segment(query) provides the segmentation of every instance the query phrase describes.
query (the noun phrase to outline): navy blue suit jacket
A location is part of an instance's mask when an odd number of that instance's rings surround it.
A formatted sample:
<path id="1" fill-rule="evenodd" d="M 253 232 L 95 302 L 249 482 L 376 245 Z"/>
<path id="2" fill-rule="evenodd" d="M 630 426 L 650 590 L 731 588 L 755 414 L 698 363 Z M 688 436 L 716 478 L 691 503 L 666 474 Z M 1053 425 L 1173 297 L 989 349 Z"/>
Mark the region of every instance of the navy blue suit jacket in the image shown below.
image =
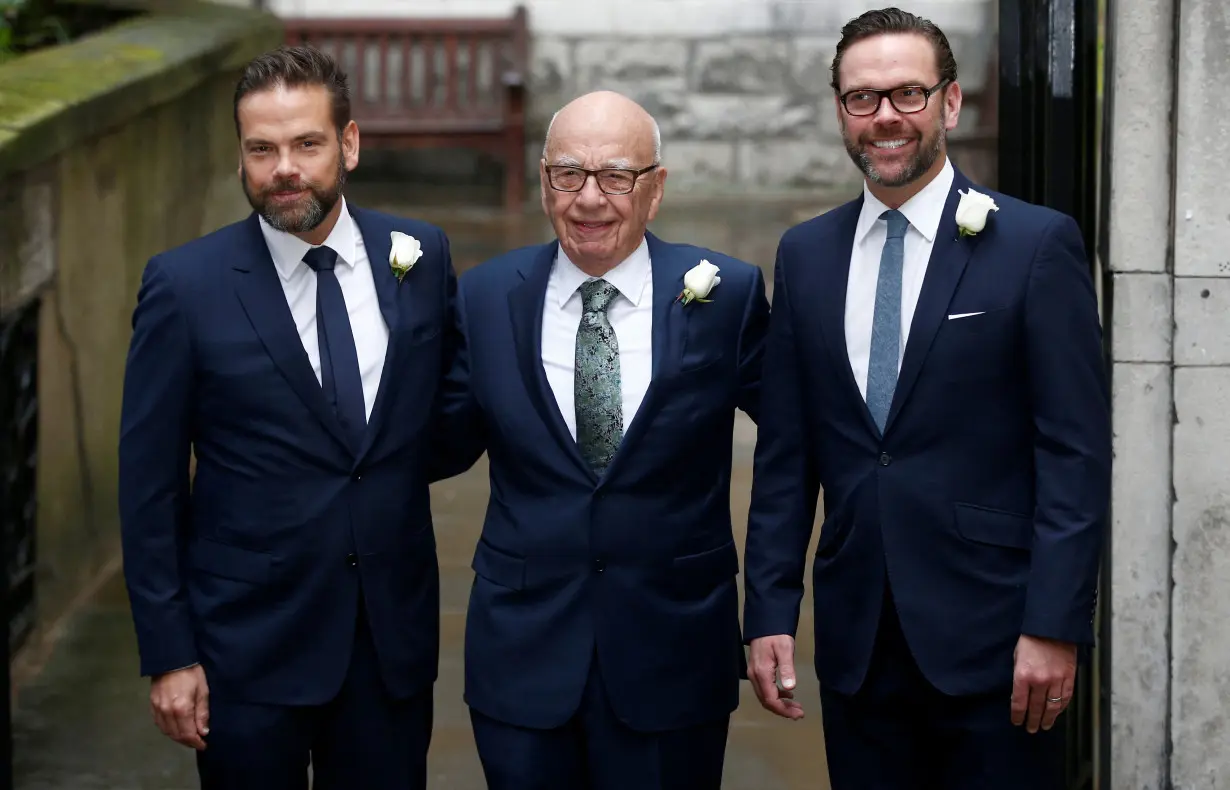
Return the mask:
<path id="1" fill-rule="evenodd" d="M 434 400 L 446 366 L 445 344 L 455 286 L 446 236 L 432 225 L 351 207 L 369 256 L 389 341 L 380 387 L 362 448 L 350 448 L 303 349 L 256 215 L 153 258 L 145 270 L 136 307 L 124 391 L 119 467 L 124 562 L 143 674 L 151 675 L 201 662 L 213 692 L 255 702 L 292 705 L 324 703 L 337 693 L 348 669 L 361 593 L 389 693 L 403 697 L 429 686 L 436 678 L 438 651 L 438 571 L 428 495 L 429 430 Z M 387 264 L 394 229 L 419 238 L 424 254 L 400 285 Z M 190 451 L 195 457 L 195 476 L 189 476 Z"/>
<path id="2" fill-rule="evenodd" d="M 850 694 L 861 686 L 873 646 L 887 571 L 902 627 L 919 667 L 932 684 L 949 695 L 1006 690 L 1011 683 L 1014 645 L 1022 634 L 1086 644 L 1092 641 L 1098 567 L 1109 497 L 1110 443 L 1109 401 L 1097 305 L 1078 227 L 1065 215 L 986 190 L 1000 206 L 979 235 L 959 238 L 955 220 L 958 192 L 972 186 L 958 171 L 942 218 L 909 335 L 884 435 L 880 435 L 851 374 L 844 331 L 844 303 L 855 228 L 863 198 L 788 230 L 779 245 L 746 554 L 745 636 L 794 634 L 803 590 L 803 575 L 818 493 L 823 488 L 824 518 L 813 564 L 817 673 L 823 687 Z M 950 321 L 948 314 L 984 313 Z"/>
<path id="3" fill-rule="evenodd" d="M 444 414 L 467 466 L 488 450 L 491 500 L 472 564 L 475 572 L 466 628 L 466 701 L 479 712 L 515 725 L 547 729 L 562 724 L 578 709 L 595 649 L 614 711 L 628 726 L 645 731 L 672 729 L 719 718 L 737 707 L 739 679 L 745 668 L 738 616 L 738 556 L 732 533 L 729 489 L 735 409 L 758 417 L 760 365 L 769 311 L 760 269 L 713 251 L 664 242 L 649 234 L 653 289 L 652 381 L 607 473 L 599 479 L 585 464 L 557 406 L 541 363 L 541 326 L 546 288 L 558 245 L 554 243 L 513 251 L 462 274 L 457 293 L 458 338 L 464 346 L 450 380 Z M 676 303 L 685 272 L 705 258 L 719 267 L 722 280 L 707 303 Z"/>

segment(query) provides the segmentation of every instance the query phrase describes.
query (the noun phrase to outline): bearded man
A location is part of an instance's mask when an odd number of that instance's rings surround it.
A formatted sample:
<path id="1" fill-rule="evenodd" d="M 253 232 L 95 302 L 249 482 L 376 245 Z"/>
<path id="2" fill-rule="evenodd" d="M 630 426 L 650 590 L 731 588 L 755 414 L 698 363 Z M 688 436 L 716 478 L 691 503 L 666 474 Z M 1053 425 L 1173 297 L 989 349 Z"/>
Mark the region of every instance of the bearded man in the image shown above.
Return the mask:
<path id="1" fill-rule="evenodd" d="M 152 678 L 151 701 L 155 723 L 169 737 L 196 750 L 202 788 L 307 789 L 310 762 L 316 788 L 424 788 L 438 652 L 438 569 L 429 507 L 427 427 L 446 358 L 441 329 L 450 324 L 454 279 L 446 237 L 439 228 L 350 206 L 341 194 L 345 177 L 359 162 L 359 130 L 351 118 L 348 81 L 333 60 L 311 48 L 282 48 L 249 63 L 234 93 L 241 183 L 254 211 L 248 218 L 149 260 L 140 287 L 124 388 L 119 476 L 125 573 L 139 645 L 142 674 Z"/>
<path id="2" fill-rule="evenodd" d="M 761 409 L 746 553 L 745 635 L 750 641 L 750 672 L 762 705 L 789 719 L 803 715 L 794 689 L 794 644 L 809 540 L 821 487 L 825 515 L 814 559 L 815 656 L 832 788 L 1042 789 L 1062 787 L 1062 737 L 1054 723 L 1071 700 L 1079 647 L 1092 643 L 1098 569 L 1109 496 L 1110 444 L 1109 403 L 1097 304 L 1079 228 L 1070 217 L 975 186 L 947 160 L 946 133 L 957 126 L 962 100 L 953 54 L 942 31 L 924 18 L 894 8 L 868 12 L 845 26 L 832 68 L 835 107 L 849 154 L 866 178 L 859 198 L 787 231 L 779 246 L 762 382 Z"/>

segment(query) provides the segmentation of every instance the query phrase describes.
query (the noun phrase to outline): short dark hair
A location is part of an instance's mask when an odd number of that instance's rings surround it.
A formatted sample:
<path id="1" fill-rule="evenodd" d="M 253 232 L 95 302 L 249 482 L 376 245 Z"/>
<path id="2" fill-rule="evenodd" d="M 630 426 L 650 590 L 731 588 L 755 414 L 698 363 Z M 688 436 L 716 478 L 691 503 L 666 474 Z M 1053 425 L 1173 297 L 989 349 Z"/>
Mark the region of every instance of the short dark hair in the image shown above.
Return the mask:
<path id="1" fill-rule="evenodd" d="M 932 43 L 941 80 L 957 81 L 957 65 L 950 45 L 943 31 L 931 21 L 895 7 L 889 8 L 868 11 L 848 22 L 842 29 L 832 66 L 832 87 L 836 93 L 840 93 L 839 69 L 845 51 L 855 43 L 878 35 L 908 33 L 921 35 Z"/>
<path id="2" fill-rule="evenodd" d="M 234 107 L 236 131 L 240 133 L 238 112 L 240 101 L 249 94 L 280 87 L 324 86 L 331 96 L 331 110 L 332 120 L 339 135 L 351 119 L 351 104 L 348 77 L 331 56 L 311 46 L 283 46 L 255 58 L 246 66 L 235 90 Z"/>

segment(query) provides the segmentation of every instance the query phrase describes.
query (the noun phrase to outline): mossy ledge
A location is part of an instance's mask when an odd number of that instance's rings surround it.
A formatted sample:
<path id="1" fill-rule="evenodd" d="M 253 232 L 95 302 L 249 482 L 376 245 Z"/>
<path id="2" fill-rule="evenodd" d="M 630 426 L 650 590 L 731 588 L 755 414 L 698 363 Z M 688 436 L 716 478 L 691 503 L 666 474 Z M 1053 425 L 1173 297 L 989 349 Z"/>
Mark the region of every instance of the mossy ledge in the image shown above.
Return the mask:
<path id="1" fill-rule="evenodd" d="M 247 60 L 281 43 L 283 35 L 280 21 L 272 15 L 246 8 L 189 0 L 130 2 L 122 4 L 143 11 L 140 15 L 68 44 L 24 55 L 0 66 L 0 176 L 27 168 L 48 159 L 71 146 L 121 124 L 149 108 L 167 102 L 220 72 L 238 71 Z"/>

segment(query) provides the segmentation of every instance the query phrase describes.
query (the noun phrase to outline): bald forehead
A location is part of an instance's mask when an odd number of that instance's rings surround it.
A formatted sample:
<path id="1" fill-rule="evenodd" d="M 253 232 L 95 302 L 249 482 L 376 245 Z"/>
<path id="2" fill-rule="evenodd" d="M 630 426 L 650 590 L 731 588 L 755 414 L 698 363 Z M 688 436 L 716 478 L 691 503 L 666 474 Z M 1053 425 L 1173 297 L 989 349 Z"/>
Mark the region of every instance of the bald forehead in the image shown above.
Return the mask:
<path id="1" fill-rule="evenodd" d="M 551 126 L 546 153 L 549 161 L 560 159 L 578 160 L 575 164 L 601 166 L 644 166 L 651 163 L 655 152 L 654 128 L 652 118 L 639 105 L 618 95 L 584 97 L 564 107 L 556 116 Z"/>

